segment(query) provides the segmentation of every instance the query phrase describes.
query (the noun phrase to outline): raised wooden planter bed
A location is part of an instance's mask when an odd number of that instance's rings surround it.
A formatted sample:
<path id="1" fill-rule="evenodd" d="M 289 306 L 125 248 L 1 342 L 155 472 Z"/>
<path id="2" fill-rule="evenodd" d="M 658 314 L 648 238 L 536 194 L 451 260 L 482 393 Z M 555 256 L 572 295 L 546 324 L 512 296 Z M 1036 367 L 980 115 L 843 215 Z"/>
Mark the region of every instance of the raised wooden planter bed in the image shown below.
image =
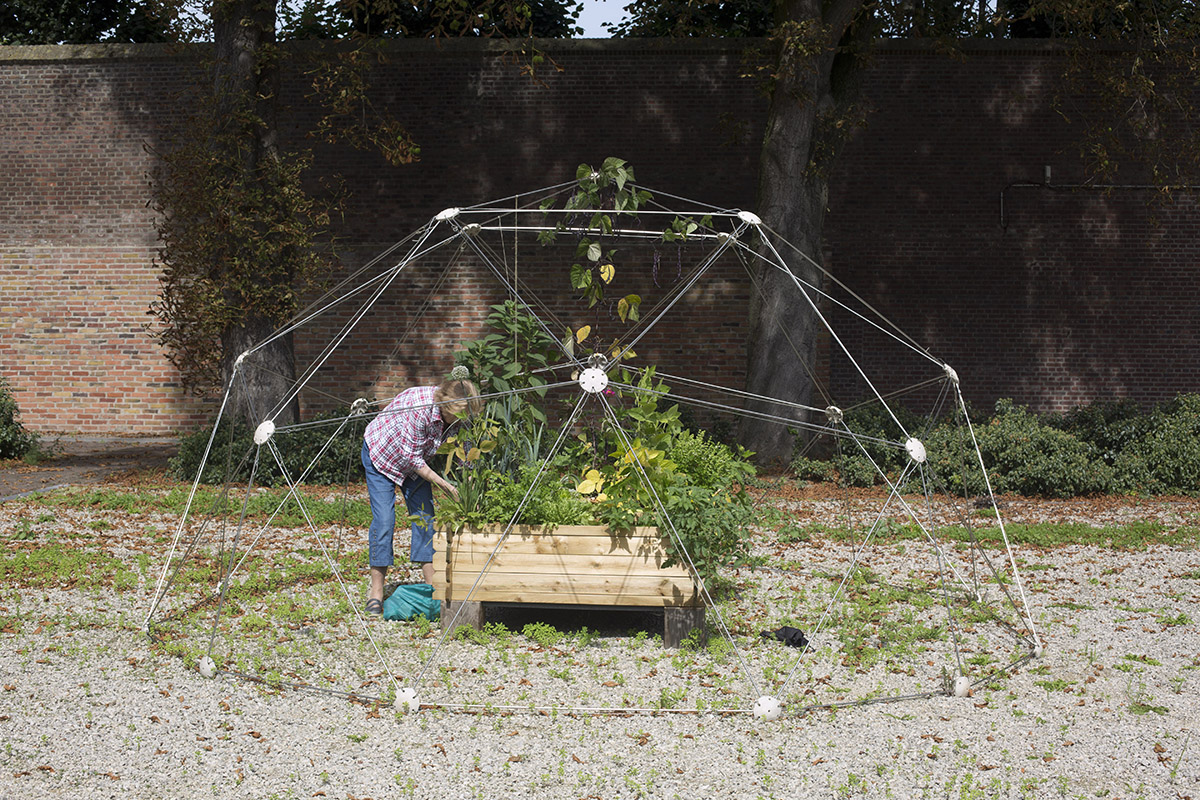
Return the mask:
<path id="1" fill-rule="evenodd" d="M 503 525 L 479 529 L 467 529 L 457 534 L 438 531 L 434 537 L 435 556 L 434 597 L 442 601 L 442 622 L 447 625 L 458 612 L 458 623 L 482 628 L 485 604 L 528 604 L 566 606 L 655 607 L 664 609 L 664 645 L 675 648 L 694 629 L 704 630 L 705 608 L 698 588 L 686 569 L 678 565 L 662 569 L 666 554 L 657 528 L 637 528 L 627 534 L 616 534 L 601 526 L 559 526 L 548 532 L 540 527 L 516 526 L 502 544 L 481 580 L 479 575 L 503 533 Z"/>

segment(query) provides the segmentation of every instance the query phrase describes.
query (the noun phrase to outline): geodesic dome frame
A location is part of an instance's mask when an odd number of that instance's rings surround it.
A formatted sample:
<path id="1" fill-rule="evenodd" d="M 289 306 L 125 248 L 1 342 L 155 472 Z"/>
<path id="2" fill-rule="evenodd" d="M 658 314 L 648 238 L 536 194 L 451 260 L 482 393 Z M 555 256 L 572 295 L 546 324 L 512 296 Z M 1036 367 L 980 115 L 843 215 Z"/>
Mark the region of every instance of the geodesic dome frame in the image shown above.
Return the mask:
<path id="1" fill-rule="evenodd" d="M 491 280 L 500 297 L 516 303 L 561 350 L 561 362 L 548 367 L 533 389 L 481 390 L 480 399 L 491 400 L 534 390 L 573 398 L 534 481 L 502 535 L 507 537 L 554 456 L 589 407 L 616 432 L 628 453 L 637 451 L 607 393 L 669 400 L 708 415 L 788 427 L 860 454 L 882 478 L 886 497 L 851 547 L 844 572 L 819 599 L 823 605 L 806 643 L 796 654 L 759 656 L 727 616 L 739 613 L 711 594 L 641 463 L 634 457 L 630 466 L 654 499 L 654 510 L 701 590 L 726 650 L 711 658 L 713 669 L 736 672 L 744 688 L 733 703 L 688 683 L 699 695 L 693 707 L 745 712 L 768 719 L 813 708 L 965 693 L 1039 654 L 1042 647 L 953 367 L 929 354 L 858 298 L 801 279 L 791 265 L 799 259 L 820 270 L 816 262 L 784 241 L 751 212 L 708 206 L 617 179 L 623 166 L 607 163 L 601 172 L 584 172 L 575 180 L 481 205 L 443 210 L 417 231 L 350 275 L 267 340 L 239 357 L 155 591 L 145 626 L 160 644 L 185 654 L 208 676 L 221 672 L 294 688 L 313 689 L 382 702 L 460 709 L 553 709 L 584 711 L 664 711 L 664 703 L 637 703 L 586 690 L 553 693 L 541 701 L 484 691 L 477 685 L 433 676 L 430 670 L 462 661 L 464 644 L 453 639 L 457 618 L 443 621 L 443 634 L 398 639 L 364 619 L 346 573 L 355 563 L 343 550 L 343 539 L 363 522 L 324 514 L 339 498 L 328 496 L 316 502 L 302 490 L 310 472 L 342 441 L 358 442 L 364 426 L 389 401 L 337 395 L 338 380 L 320 382 L 371 324 L 371 314 L 424 260 L 437 263 L 427 294 L 399 338 L 398 351 L 464 263 Z M 855 431 L 844 408 L 752 394 L 711 380 L 658 371 L 669 393 L 621 377 L 645 373 L 627 360 L 673 316 L 679 317 L 721 270 L 744 271 L 754 292 L 759 269 L 777 270 L 789 279 L 799 304 L 819 322 L 833 351 L 857 378 L 865 403 L 878 409 L 891 435 Z M 838 645 L 823 643 L 879 538 L 896 513 L 905 518 L 933 564 L 918 582 L 944 616 L 951 661 L 916 691 L 861 692 L 859 697 L 810 697 L 795 690 L 801 666 L 818 657 L 837 659 Z M 333 318 L 337 323 L 325 346 L 313 354 L 294 385 L 267 408 L 250 410 L 258 426 L 237 468 L 229 458 L 221 491 L 205 491 L 200 484 L 239 381 L 258 368 L 256 353 L 273 341 Z M 601 270 L 618 244 L 631 251 L 652 251 L 654 296 L 632 293 L 623 296 L 618 337 L 584 353 L 577 295 L 557 304 L 531 288 L 531 277 L 564 267 L 547 249 L 565 246 L 589 270 Z M 968 466 L 982 477 L 987 507 L 1001 537 L 992 553 L 977 537 L 971 497 L 955 498 L 917 430 L 909 430 L 888 401 L 920 391 L 930 393 L 930 418 L 949 411 L 961 421 Z M 869 328 L 924 365 L 906 386 L 879 388 L 839 335 L 835 314 Z M 968 642 L 963 628 L 991 621 L 1013 642 L 1008 661 L 973 664 L 963 654 L 995 643 Z M 280 411 L 306 394 L 350 408 L 346 414 L 277 425 Z M 286 454 L 290 434 L 327 430 L 328 440 L 307 465 L 290 464 Z M 285 489 L 255 521 L 252 506 L 263 496 L 255 477 L 269 464 L 281 475 Z M 660 249 L 675 249 L 679 264 L 674 280 L 659 281 Z M 877 462 L 879 449 L 904 454 L 898 475 Z M 952 547 L 937 532 L 948 518 L 966 533 Z M 249 660 L 239 660 L 237 650 L 250 637 L 263 640 Z M 296 517 L 296 525 L 281 535 L 271 523 L 283 513 Z M 314 605 L 317 587 L 331 591 Z M 280 662 L 272 668 L 259 663 L 270 656 Z M 920 504 L 906 496 L 917 485 Z M 636 274 L 635 267 L 607 268 Z"/>

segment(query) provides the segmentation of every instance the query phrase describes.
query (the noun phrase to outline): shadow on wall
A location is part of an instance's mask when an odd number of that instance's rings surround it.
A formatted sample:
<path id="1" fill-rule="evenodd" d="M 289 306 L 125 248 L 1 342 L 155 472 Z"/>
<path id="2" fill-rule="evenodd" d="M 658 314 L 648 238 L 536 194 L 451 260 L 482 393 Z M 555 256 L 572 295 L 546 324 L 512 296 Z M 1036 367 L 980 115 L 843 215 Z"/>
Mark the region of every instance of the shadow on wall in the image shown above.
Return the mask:
<path id="1" fill-rule="evenodd" d="M 1147 404 L 1168 399 L 1187 387 L 1163 382 L 1181 352 L 1194 351 L 1200 333 L 1186 287 L 1193 284 L 1198 242 L 1193 199 L 1184 196 L 1172 205 L 1157 205 L 1148 192 L 1053 191 L 1016 187 L 1007 194 L 1007 229 L 1000 226 L 999 192 L 1013 182 L 1042 183 L 1046 164 L 1060 183 L 1082 183 L 1082 168 L 1076 155 L 1079 130 L 1065 123 L 1053 106 L 1066 57 L 1049 51 L 1016 59 L 983 47 L 963 60 L 931 65 L 929 54 L 894 52 L 867 79 L 875 112 L 847 149 L 837 169 L 827 232 L 835 271 L 888 318 L 961 372 L 966 397 L 988 407 L 1000 396 L 1042 410 L 1060 410 L 1097 399 L 1129 396 Z M 871 362 L 872 334 L 865 330 L 856 340 L 870 366 L 901 386 L 917 361 Z M 852 387 L 853 375 L 833 375 L 834 386 Z"/>

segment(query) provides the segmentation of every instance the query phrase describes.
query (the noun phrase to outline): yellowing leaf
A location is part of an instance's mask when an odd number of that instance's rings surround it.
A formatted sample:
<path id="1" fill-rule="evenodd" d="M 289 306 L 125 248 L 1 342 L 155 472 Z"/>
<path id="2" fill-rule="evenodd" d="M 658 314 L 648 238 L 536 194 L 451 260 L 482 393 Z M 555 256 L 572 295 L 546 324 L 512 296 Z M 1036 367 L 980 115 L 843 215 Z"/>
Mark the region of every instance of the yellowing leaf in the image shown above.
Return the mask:
<path id="1" fill-rule="evenodd" d="M 611 264 L 603 264 L 599 269 L 602 280 L 606 283 L 610 283 L 615 275 L 615 267 Z"/>
<path id="2" fill-rule="evenodd" d="M 586 478 L 577 485 L 576 490 L 578 493 L 583 495 L 590 494 L 596 490 L 596 486 L 594 481 Z"/>
<path id="3" fill-rule="evenodd" d="M 617 308 L 617 312 L 619 317 L 622 322 L 625 322 L 627 318 L 629 310 L 629 305 L 626 299 L 624 297 L 618 301 Z"/>
<path id="4" fill-rule="evenodd" d="M 481 451 L 479 447 L 472 447 L 466 455 L 466 461 L 471 462 L 478 460 L 482 455 Z"/>
<path id="5" fill-rule="evenodd" d="M 609 498 L 608 497 L 606 493 L 601 492 L 597 496 L 597 500 L 601 502 L 605 501 Z"/>
<path id="6" fill-rule="evenodd" d="M 581 343 L 590 335 L 591 329 L 590 325 L 585 325 L 578 329 L 575 334 L 575 338 L 576 342 Z"/>

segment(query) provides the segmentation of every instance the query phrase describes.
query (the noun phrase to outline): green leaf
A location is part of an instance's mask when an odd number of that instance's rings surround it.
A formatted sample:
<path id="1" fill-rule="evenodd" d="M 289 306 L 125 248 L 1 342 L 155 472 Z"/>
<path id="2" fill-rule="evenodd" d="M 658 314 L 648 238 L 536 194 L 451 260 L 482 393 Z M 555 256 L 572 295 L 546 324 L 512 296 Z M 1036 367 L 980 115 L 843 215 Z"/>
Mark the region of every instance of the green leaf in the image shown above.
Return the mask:
<path id="1" fill-rule="evenodd" d="M 570 269 L 570 279 L 573 288 L 579 289 L 583 289 L 587 287 L 591 284 L 592 277 L 591 270 L 576 262 Z"/>
<path id="2" fill-rule="evenodd" d="M 577 168 L 576 179 L 581 182 L 588 178 L 594 171 L 591 166 L 585 163 L 581 163 Z"/>
<path id="3" fill-rule="evenodd" d="M 587 252 L 587 256 L 590 261 L 595 262 L 599 260 L 602 254 L 600 244 L 596 242 L 593 242 L 588 245 Z"/>

